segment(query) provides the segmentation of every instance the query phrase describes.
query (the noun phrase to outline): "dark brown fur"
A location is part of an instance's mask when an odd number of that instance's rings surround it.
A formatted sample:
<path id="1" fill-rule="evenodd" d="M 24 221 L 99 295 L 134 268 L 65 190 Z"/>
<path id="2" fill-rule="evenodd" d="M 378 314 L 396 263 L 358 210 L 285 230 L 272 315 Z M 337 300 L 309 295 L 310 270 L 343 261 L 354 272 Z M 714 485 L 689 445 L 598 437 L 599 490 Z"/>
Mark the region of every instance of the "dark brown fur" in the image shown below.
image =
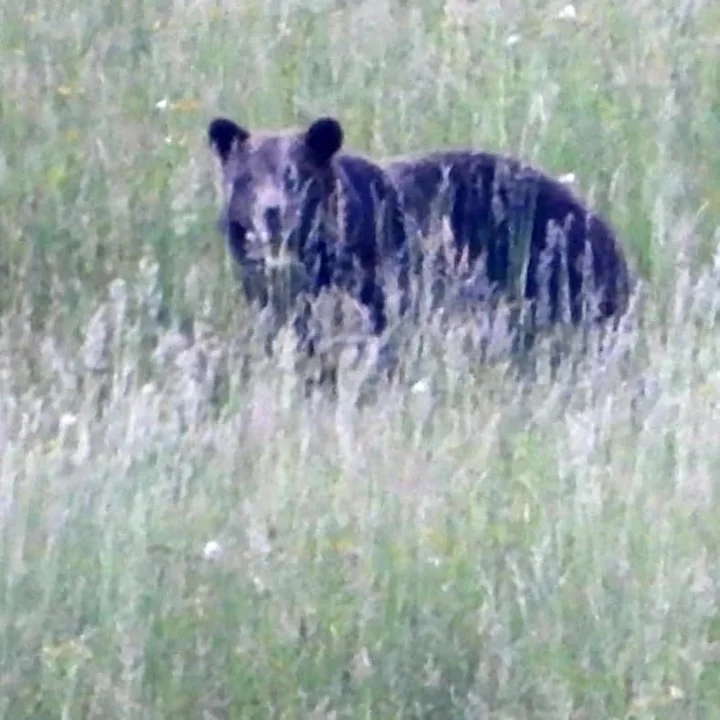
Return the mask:
<path id="1" fill-rule="evenodd" d="M 432 254 L 432 278 L 436 303 L 443 294 L 443 278 L 470 278 L 474 267 L 484 271 L 484 282 L 474 281 L 477 299 L 504 296 L 531 301 L 532 318 L 552 323 L 567 319 L 577 324 L 584 316 L 599 319 L 621 316 L 627 308 L 630 291 L 629 271 L 623 250 L 607 222 L 587 209 L 566 185 L 516 159 L 489 153 L 459 150 L 434 152 L 413 157 L 387 159 L 382 163 L 398 188 L 407 218 L 419 235 L 423 248 L 418 251 L 425 256 Z M 433 217 L 446 221 L 451 231 L 450 246 L 428 253 L 428 239 L 438 228 L 433 226 Z M 563 289 L 567 288 L 568 311 L 563 311 Z M 589 261 L 583 270 L 583 262 L 589 250 Z"/>
<path id="2" fill-rule="evenodd" d="M 296 268 L 286 303 L 292 307 L 301 295 L 315 297 L 328 287 L 346 292 L 368 310 L 372 332 L 381 333 L 387 325 L 385 280 L 394 273 L 402 287 L 407 282 L 406 243 L 403 219 L 396 190 L 384 171 L 370 160 L 342 152 L 343 132 L 339 123 L 331 118 L 320 118 L 304 129 L 291 128 L 275 132 L 250 132 L 229 119 L 217 118 L 208 127 L 209 141 L 220 161 L 223 190 L 223 209 L 220 223 L 239 269 L 247 298 L 264 306 L 270 301 L 266 269 L 279 255 L 286 255 Z"/>

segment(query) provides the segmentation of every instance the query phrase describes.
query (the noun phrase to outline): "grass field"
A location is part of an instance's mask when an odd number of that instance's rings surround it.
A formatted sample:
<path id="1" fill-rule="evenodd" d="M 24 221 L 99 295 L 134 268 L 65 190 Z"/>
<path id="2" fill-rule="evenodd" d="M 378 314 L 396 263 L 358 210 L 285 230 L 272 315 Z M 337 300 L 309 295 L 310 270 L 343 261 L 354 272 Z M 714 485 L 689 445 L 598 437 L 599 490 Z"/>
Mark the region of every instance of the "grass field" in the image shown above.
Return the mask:
<path id="1" fill-rule="evenodd" d="M 619 0 L 570 6 L 546 0 L 368 0 L 89 0 L 19 1 L 0 8 L 0 709 L 1 718 L 371 718 L 616 719 L 720 717 L 720 517 L 716 503 L 720 464 L 720 254 L 720 3 L 703 0 Z M 205 130 L 209 118 L 224 113 L 252 127 L 290 124 L 330 112 L 345 124 L 348 145 L 377 157 L 452 144 L 512 152 L 558 175 L 574 173 L 578 191 L 614 221 L 641 280 L 643 306 L 620 338 L 625 360 L 588 361 L 581 372 L 521 387 L 498 363 L 479 367 L 453 337 L 437 337 L 408 370 L 408 378 L 358 408 L 354 400 L 363 369 L 347 368 L 339 401 L 304 401 L 284 354 L 272 364 L 244 336 L 254 320 L 241 308 L 216 220 L 218 202 Z M 241 357 L 256 356 L 250 382 Z M 193 321 L 195 342 L 180 332 Z"/>

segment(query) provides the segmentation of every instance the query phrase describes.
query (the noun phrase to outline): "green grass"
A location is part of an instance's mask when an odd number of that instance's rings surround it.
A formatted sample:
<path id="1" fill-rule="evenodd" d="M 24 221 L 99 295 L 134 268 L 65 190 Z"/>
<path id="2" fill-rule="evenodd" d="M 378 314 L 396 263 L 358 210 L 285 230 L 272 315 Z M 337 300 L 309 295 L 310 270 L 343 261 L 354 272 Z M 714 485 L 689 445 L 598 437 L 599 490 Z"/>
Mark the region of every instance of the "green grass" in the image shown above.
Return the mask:
<path id="1" fill-rule="evenodd" d="M 716 325 L 720 274 L 713 264 L 720 218 L 720 4 L 645 0 L 579 4 L 575 21 L 558 18 L 563 2 L 256 0 L 93 0 L 46 3 L 23 0 L 0 9 L 0 716 L 4 718 L 568 718 L 720 718 L 720 514 L 716 505 L 720 462 L 720 332 Z M 472 145 L 521 155 L 556 174 L 574 172 L 580 192 L 612 219 L 643 282 L 642 313 L 633 313 L 620 342 L 625 352 L 523 387 L 499 363 L 482 366 L 461 350 L 462 338 L 426 329 L 429 349 L 407 362 L 407 378 L 359 406 L 354 402 L 364 369 L 347 367 L 339 400 L 304 400 L 286 352 L 272 363 L 263 359 L 233 285 L 230 263 L 215 227 L 217 200 L 205 129 L 209 118 L 225 113 L 252 127 L 289 125 L 321 113 L 335 113 L 345 125 L 348 145 L 378 157 L 446 145 Z M 184 346 L 178 328 L 193 321 L 195 342 Z M 221 551 L 204 557 L 211 540 Z"/>

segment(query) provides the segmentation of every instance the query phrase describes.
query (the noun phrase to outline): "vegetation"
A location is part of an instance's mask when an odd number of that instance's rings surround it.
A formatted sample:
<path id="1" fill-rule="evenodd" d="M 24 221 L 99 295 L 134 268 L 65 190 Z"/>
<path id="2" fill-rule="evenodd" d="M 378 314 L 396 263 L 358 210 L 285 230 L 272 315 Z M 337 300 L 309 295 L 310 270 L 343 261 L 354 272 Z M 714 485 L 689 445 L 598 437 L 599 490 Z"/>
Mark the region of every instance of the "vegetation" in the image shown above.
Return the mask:
<path id="1" fill-rule="evenodd" d="M 716 255 L 720 207 L 720 3 L 629 0 L 568 6 L 543 0 L 480 2 L 469 0 L 243 0 L 68 0 L 52 3 L 20 0 L 0 8 L 0 717 L 5 718 L 662 718 L 717 717 L 720 712 L 720 515 L 718 507 L 720 392 L 720 269 Z M 641 279 L 640 296 L 612 353 L 522 384 L 499 362 L 481 364 L 463 349 L 462 329 L 444 336 L 428 325 L 399 382 L 357 404 L 363 365 L 346 365 L 339 399 L 304 398 L 286 352 L 268 361 L 253 338 L 258 321 L 243 309 L 217 227 L 217 192 L 204 130 L 210 117 L 225 113 L 253 127 L 285 125 L 330 112 L 344 122 L 349 145 L 378 157 L 454 144 L 512 152 L 558 175 L 573 173 L 580 193 L 613 220 Z"/>

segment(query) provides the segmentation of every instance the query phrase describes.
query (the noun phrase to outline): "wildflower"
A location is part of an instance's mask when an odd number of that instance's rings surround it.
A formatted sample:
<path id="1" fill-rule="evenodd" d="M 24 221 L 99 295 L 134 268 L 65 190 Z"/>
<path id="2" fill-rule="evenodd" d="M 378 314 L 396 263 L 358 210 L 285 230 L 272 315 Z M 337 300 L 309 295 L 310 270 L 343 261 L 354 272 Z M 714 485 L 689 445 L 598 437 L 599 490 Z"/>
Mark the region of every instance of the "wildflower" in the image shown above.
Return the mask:
<path id="1" fill-rule="evenodd" d="M 349 552 L 354 549 L 355 545 L 352 537 L 348 536 L 342 536 L 333 540 L 331 543 L 333 550 L 338 553 L 341 554 Z"/>
<path id="2" fill-rule="evenodd" d="M 214 540 L 209 540 L 206 544 L 204 548 L 203 555 L 206 560 L 211 561 L 216 561 L 221 557 L 223 550 L 222 546 L 218 542 Z"/>
<path id="3" fill-rule="evenodd" d="M 76 416 L 72 414 L 68 413 L 64 413 L 61 417 L 59 421 L 59 426 L 60 434 L 64 435 L 68 430 L 76 425 L 78 421 Z"/>
<path id="4" fill-rule="evenodd" d="M 67 98 L 83 94 L 83 90 L 79 88 L 75 88 L 71 86 L 62 84 L 56 88 L 56 92 L 59 96 Z"/>
<path id="5" fill-rule="evenodd" d="M 573 21 L 577 19 L 577 12 L 575 6 L 572 4 L 568 4 L 558 13 L 557 18 L 563 20 Z"/>
<path id="6" fill-rule="evenodd" d="M 430 388 L 429 383 L 427 379 L 422 379 L 413 384 L 411 388 L 411 394 L 423 394 L 428 392 Z"/>
<path id="7" fill-rule="evenodd" d="M 209 13 L 210 20 L 216 20 L 220 18 L 225 12 L 221 6 L 220 3 L 216 3 L 215 5 L 210 8 Z"/>
<path id="8" fill-rule="evenodd" d="M 199 108 L 199 104 L 196 100 L 189 98 L 185 99 L 181 99 L 176 102 L 170 103 L 170 110 L 178 112 L 191 112 L 195 111 Z"/>

